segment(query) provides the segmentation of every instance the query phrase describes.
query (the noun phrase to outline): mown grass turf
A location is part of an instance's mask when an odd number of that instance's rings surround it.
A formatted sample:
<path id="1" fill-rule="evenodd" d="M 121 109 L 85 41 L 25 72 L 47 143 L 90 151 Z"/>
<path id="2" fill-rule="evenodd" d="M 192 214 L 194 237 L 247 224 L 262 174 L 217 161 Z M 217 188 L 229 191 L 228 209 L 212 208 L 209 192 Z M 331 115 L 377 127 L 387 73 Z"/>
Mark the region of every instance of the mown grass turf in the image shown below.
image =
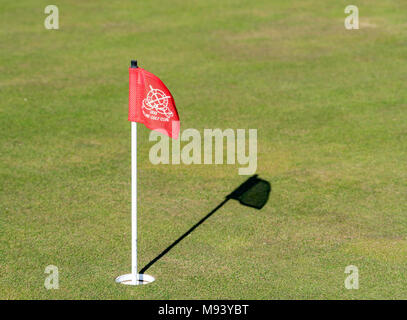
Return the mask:
<path id="1" fill-rule="evenodd" d="M 61 29 L 50 31 L 43 28 L 44 10 L 49 1 L 3 1 L 0 5 L 0 123 L 1 127 L 0 206 L 0 299 L 181 299 L 188 298 L 305 299 L 318 298 L 329 299 L 406 298 L 407 276 L 407 161 L 407 63 L 407 4 L 403 1 L 356 0 L 360 15 L 360 30 L 347 31 L 344 27 L 346 1 L 247 1 L 64 1 L 58 2 Z M 272 183 L 273 193 L 267 206 L 259 212 L 231 201 L 147 271 L 158 279 L 150 286 L 126 287 L 115 284 L 114 277 L 130 271 L 130 128 L 127 121 L 128 65 L 131 58 L 137 58 L 141 66 L 161 77 L 175 96 L 183 128 L 258 128 L 258 174 Z M 237 174 L 238 165 L 152 165 L 149 161 L 149 130 L 139 125 L 139 247 L 140 269 L 207 213 L 246 178 Z M 59 266 L 60 290 L 44 289 L 45 267 L 51 264 Z M 344 289 L 345 269 L 347 265 L 357 265 L 360 275 L 360 290 Z"/>

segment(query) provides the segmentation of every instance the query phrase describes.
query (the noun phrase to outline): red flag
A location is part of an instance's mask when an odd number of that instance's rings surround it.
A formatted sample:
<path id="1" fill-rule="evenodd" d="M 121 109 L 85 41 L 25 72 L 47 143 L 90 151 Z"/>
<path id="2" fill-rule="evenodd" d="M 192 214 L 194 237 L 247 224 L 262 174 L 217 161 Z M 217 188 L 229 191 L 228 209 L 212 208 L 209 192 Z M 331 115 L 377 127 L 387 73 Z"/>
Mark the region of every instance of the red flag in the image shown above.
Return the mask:
<path id="1" fill-rule="evenodd" d="M 136 67 L 129 67 L 129 108 L 128 119 L 129 121 L 142 123 L 150 129 L 164 133 L 170 137 L 177 139 L 178 137 L 180 128 L 179 119 L 174 100 L 170 92 L 163 82 L 158 77 L 142 68 Z"/>

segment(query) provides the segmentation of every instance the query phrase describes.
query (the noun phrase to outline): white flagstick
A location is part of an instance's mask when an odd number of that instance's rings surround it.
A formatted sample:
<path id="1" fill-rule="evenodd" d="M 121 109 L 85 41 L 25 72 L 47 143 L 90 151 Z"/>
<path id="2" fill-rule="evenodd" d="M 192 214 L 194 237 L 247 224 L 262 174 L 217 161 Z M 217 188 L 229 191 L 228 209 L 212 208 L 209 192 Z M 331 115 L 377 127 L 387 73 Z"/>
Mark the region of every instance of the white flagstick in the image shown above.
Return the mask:
<path id="1" fill-rule="evenodd" d="M 131 122 L 131 214 L 132 232 L 131 236 L 132 256 L 132 260 L 131 273 L 120 276 L 116 278 L 116 282 L 124 284 L 131 285 L 147 284 L 152 282 L 156 279 L 150 275 L 142 274 L 138 274 L 137 267 L 137 122 Z M 137 68 L 137 61 L 131 61 L 131 68 Z"/>
<path id="2" fill-rule="evenodd" d="M 137 122 L 131 122 L 131 213 L 132 235 L 131 234 L 132 242 L 132 268 L 131 270 L 133 275 L 134 281 L 138 281 L 137 260 Z"/>

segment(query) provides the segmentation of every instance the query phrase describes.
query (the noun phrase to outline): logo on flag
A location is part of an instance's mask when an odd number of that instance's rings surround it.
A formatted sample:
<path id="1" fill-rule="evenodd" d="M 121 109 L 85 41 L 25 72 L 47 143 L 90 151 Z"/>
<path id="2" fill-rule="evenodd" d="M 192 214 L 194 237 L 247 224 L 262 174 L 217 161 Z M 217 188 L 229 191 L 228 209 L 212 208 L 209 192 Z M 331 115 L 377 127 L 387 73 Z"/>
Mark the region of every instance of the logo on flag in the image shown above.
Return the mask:
<path id="1" fill-rule="evenodd" d="M 143 113 L 146 117 L 154 120 L 167 121 L 174 115 L 168 107 L 169 100 L 171 97 L 166 95 L 163 91 L 159 89 L 154 89 L 150 84 L 150 90 L 147 94 L 146 98 L 142 102 Z M 162 114 L 165 118 L 157 116 Z M 146 111 L 145 113 L 144 108 Z"/>

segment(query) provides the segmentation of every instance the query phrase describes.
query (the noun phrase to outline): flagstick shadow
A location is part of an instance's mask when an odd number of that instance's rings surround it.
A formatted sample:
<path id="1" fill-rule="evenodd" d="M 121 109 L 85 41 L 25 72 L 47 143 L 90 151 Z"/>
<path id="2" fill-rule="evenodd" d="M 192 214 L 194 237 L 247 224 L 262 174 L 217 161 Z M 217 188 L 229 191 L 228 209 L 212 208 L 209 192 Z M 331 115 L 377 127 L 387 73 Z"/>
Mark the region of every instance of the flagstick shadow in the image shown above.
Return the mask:
<path id="1" fill-rule="evenodd" d="M 140 273 L 142 274 L 167 253 L 175 246 L 186 237 L 200 225 L 211 216 L 226 203 L 229 199 L 226 199 L 220 203 L 217 207 L 210 212 L 197 223 L 181 236 L 168 247 L 152 260 L 144 267 L 141 269 Z"/>
<path id="2" fill-rule="evenodd" d="M 254 175 L 247 180 L 236 189 L 230 194 L 218 205 L 211 211 L 199 221 L 164 250 L 156 257 L 152 260 L 145 266 L 141 269 L 139 273 L 142 274 L 146 271 L 155 263 L 186 237 L 193 232 L 193 231 L 210 217 L 231 199 L 239 200 L 241 204 L 258 209 L 260 209 L 267 203 L 271 187 L 269 182 L 257 178 L 257 175 Z"/>

